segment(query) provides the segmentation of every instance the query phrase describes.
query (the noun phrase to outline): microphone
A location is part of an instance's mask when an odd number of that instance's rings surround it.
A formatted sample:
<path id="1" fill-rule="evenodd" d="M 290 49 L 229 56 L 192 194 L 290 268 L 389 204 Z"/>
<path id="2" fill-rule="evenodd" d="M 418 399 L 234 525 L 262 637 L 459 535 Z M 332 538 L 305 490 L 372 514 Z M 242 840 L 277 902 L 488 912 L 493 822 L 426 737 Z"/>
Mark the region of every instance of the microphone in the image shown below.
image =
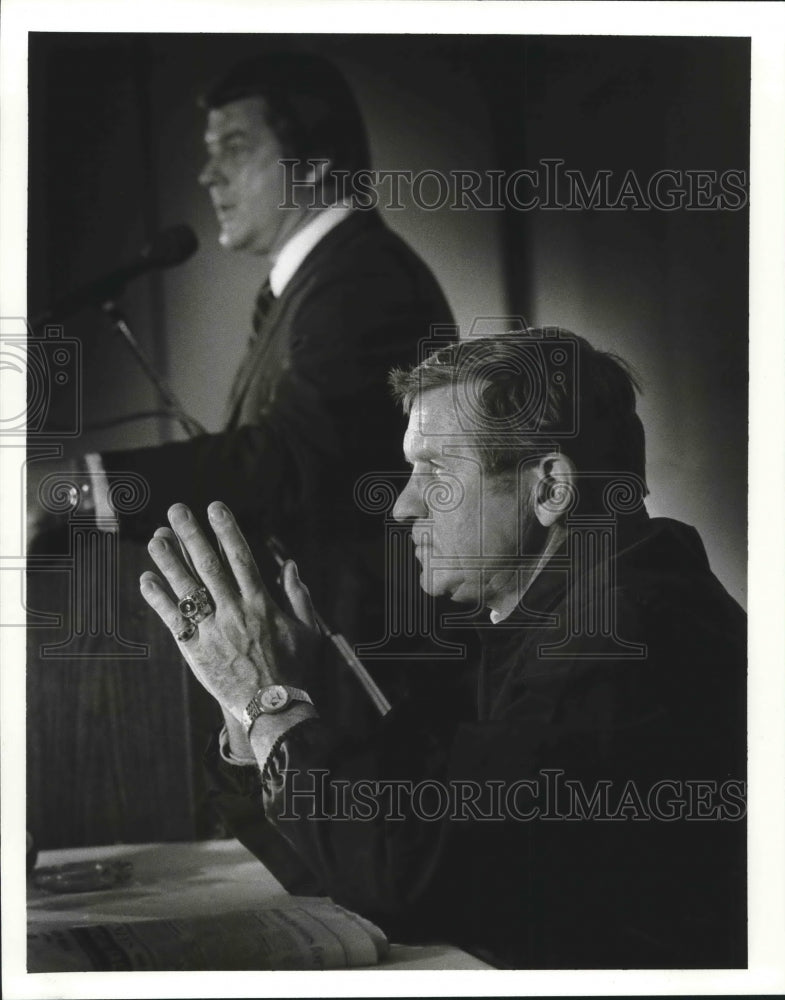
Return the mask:
<path id="1" fill-rule="evenodd" d="M 122 292 L 129 281 L 146 272 L 179 265 L 192 256 L 198 248 L 198 240 L 191 227 L 180 223 L 157 234 L 141 251 L 135 260 L 97 278 L 57 300 L 40 316 L 33 321 L 33 326 L 38 327 L 45 323 L 58 319 L 63 319 L 87 305 L 104 302 L 113 299 Z"/>

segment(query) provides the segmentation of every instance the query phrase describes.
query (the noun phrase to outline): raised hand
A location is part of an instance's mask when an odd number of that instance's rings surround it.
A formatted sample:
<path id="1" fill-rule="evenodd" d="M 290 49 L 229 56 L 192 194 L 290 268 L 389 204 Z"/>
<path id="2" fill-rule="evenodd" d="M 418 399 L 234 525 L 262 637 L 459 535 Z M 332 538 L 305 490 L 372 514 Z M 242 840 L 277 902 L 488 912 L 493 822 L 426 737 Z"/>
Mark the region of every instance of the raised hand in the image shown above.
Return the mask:
<path id="1" fill-rule="evenodd" d="M 297 686 L 314 651 L 318 634 L 308 592 L 298 578 L 294 562 L 288 562 L 283 568 L 283 586 L 295 616 L 281 610 L 267 592 L 248 546 L 230 510 L 217 501 L 208 507 L 208 517 L 224 559 L 212 545 L 187 507 L 179 503 L 168 510 L 172 531 L 159 528 L 147 548 L 176 597 L 172 598 L 158 575 L 145 571 L 140 580 L 141 594 L 176 638 L 194 675 L 232 716 L 239 720 L 245 707 L 261 686 L 279 683 Z M 195 605 L 205 605 L 192 611 L 182 600 L 195 593 Z M 177 544 L 178 538 L 193 566 L 188 566 Z M 206 601 L 200 598 L 199 587 L 207 589 Z"/>

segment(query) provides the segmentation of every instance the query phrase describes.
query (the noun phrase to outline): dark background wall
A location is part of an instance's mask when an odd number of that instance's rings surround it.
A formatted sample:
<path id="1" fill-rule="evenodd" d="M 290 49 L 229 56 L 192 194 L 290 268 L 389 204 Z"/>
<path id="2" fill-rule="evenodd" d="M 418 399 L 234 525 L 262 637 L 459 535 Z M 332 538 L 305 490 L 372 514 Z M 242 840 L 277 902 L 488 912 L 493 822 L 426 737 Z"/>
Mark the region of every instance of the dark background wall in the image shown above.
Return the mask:
<path id="1" fill-rule="evenodd" d="M 160 228 L 187 220 L 202 246 L 184 266 L 137 281 L 123 299 L 134 330 L 191 412 L 210 429 L 220 428 L 223 402 L 247 337 L 253 297 L 261 279 L 256 261 L 219 250 L 211 207 L 195 181 L 202 161 L 202 117 L 193 99 L 203 84 L 237 59 L 266 45 L 315 49 L 333 57 L 355 87 L 368 127 L 377 169 L 513 171 L 552 157 L 590 180 L 598 170 L 609 170 L 615 188 L 629 169 L 645 182 L 656 170 L 748 170 L 749 44 L 739 39 L 376 36 L 42 35 L 30 35 L 29 314 L 34 315 L 52 298 L 131 257 Z M 713 567 L 730 592 L 743 603 L 746 591 L 747 212 L 725 209 L 553 209 L 426 212 L 405 199 L 404 210 L 384 212 L 389 223 L 416 247 L 441 280 L 465 335 L 476 318 L 520 313 L 532 324 L 563 325 L 630 360 L 639 369 L 645 388 L 640 407 L 648 435 L 650 513 L 674 516 L 695 525 L 704 538 Z M 95 429 L 95 424 L 157 406 L 154 395 L 102 317 L 86 310 L 65 326 L 83 344 L 83 434 L 65 450 L 76 451 L 153 443 L 180 433 L 165 419 Z M 179 825 L 159 820 L 176 782 L 161 781 L 160 803 L 140 807 L 132 795 L 108 807 L 114 778 L 69 827 L 63 800 L 56 823 L 47 823 L 53 766 L 77 771 L 90 750 L 84 740 L 57 762 L 58 747 L 39 733 L 28 752 L 35 771 L 30 799 L 53 844 L 187 835 L 196 811 L 190 786 Z M 32 696 L 43 709 L 71 697 L 81 724 L 114 739 L 108 703 L 121 697 L 132 667 L 116 665 L 113 691 L 98 695 L 101 682 L 84 668 L 58 674 L 31 659 Z M 160 723 L 124 730 L 127 754 L 115 753 L 115 772 L 139 781 L 147 768 L 165 766 L 141 749 Z M 132 697 L 158 699 L 154 669 Z M 171 698 L 182 689 L 179 663 L 170 663 Z M 138 638 L 145 630 L 130 612 L 126 633 Z M 190 738 L 185 727 L 172 738 L 181 745 Z"/>
<path id="2" fill-rule="evenodd" d="M 746 596 L 748 217 L 745 210 L 694 207 L 671 211 L 652 209 L 530 212 L 517 220 L 520 239 L 512 262 L 511 303 L 537 324 L 559 324 L 585 335 L 595 345 L 618 352 L 637 367 L 645 388 L 639 407 L 646 431 L 651 514 L 678 518 L 699 528 L 715 571 L 735 598 L 744 603 Z M 679 171 L 688 189 L 687 171 L 748 170 L 749 48 L 738 39 L 533 39 L 526 51 L 525 83 L 514 89 L 520 95 L 517 162 L 528 165 L 544 158 L 563 158 L 565 168 L 578 167 L 589 181 L 600 169 L 614 172 L 609 185 L 612 198 L 630 169 L 644 187 L 656 171 Z"/>

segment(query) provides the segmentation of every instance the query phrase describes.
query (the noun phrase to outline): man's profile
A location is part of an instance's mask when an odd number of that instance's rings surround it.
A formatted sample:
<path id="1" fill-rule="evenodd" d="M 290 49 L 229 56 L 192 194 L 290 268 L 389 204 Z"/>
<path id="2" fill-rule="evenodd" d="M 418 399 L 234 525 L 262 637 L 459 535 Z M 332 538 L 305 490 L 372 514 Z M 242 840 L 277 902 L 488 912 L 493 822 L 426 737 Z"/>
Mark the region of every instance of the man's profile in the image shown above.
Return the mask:
<path id="1" fill-rule="evenodd" d="M 292 562 L 286 565 L 283 583 L 291 608 L 276 608 L 266 594 L 232 514 L 219 502 L 208 508 L 211 525 L 227 557 L 225 568 L 217 568 L 211 544 L 182 504 L 171 509 L 170 520 L 210 595 L 205 617 L 185 621 L 178 604 L 199 583 L 180 561 L 171 530 L 157 532 L 149 551 L 174 592 L 174 601 L 153 573 L 142 576 L 142 594 L 175 635 L 192 670 L 236 723 L 210 750 L 214 794 L 242 841 L 276 871 L 268 830 L 274 829 L 324 893 L 378 922 L 395 940 L 447 940 L 502 966 L 519 968 L 732 967 L 746 964 L 744 904 L 745 618 L 713 574 L 695 529 L 645 513 L 645 435 L 635 407 L 635 384 L 624 362 L 561 330 L 530 330 L 526 334 L 465 341 L 438 351 L 416 368 L 393 375 L 394 390 L 410 415 L 404 446 L 412 474 L 395 507 L 396 518 L 410 524 L 425 587 L 475 611 L 483 652 L 470 674 L 456 670 L 455 684 L 473 688 L 471 701 L 462 702 L 449 691 L 396 705 L 366 740 L 334 732 L 303 684 L 304 668 L 315 654 L 311 604 Z M 274 710 L 263 707 L 270 689 L 280 689 Z"/>

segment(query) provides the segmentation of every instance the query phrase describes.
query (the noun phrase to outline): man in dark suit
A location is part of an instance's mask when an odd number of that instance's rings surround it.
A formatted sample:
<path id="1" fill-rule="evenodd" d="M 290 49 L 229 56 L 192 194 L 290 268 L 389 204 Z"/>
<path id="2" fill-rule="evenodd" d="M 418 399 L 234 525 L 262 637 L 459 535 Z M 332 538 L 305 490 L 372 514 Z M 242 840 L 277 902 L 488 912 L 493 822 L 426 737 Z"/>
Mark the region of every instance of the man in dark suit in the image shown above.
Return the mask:
<path id="1" fill-rule="evenodd" d="M 426 265 L 373 213 L 341 202 L 337 177 L 370 167 L 366 133 L 355 99 L 339 72 L 319 56 L 301 53 L 272 53 L 241 63 L 207 92 L 206 163 L 199 178 L 214 204 L 223 248 L 257 255 L 263 284 L 254 312 L 254 331 L 232 390 L 224 432 L 160 446 L 89 457 L 100 497 L 102 474 L 135 472 L 146 478 L 151 496 L 145 509 L 121 520 L 121 529 L 139 537 L 165 521 L 166 508 L 183 497 L 198 511 L 218 495 L 231 503 L 261 557 L 265 537 L 275 532 L 296 557 L 322 614 L 354 642 L 379 640 L 383 631 L 384 548 L 377 519 L 359 512 L 352 490 L 363 473 L 401 470 L 400 417 L 385 391 L 386 373 L 392 365 L 413 363 L 433 324 L 450 326 L 452 319 L 446 300 Z"/>
<path id="2" fill-rule="evenodd" d="M 253 312 L 253 333 L 232 389 L 224 431 L 154 447 L 86 455 L 98 523 L 119 525 L 120 536 L 141 541 L 166 520 L 167 506 L 184 497 L 197 512 L 218 497 L 231 502 L 260 562 L 266 559 L 265 539 L 274 532 L 295 557 L 323 618 L 352 644 L 377 642 L 385 636 L 385 543 L 379 517 L 361 511 L 354 499 L 354 484 L 365 474 L 403 469 L 400 441 L 403 419 L 386 391 L 386 376 L 391 365 L 413 363 L 433 324 L 452 324 L 451 312 L 427 265 L 373 213 L 341 203 L 335 174 L 369 167 L 368 143 L 361 115 L 348 85 L 334 67 L 316 55 L 271 52 L 237 66 L 205 95 L 207 160 L 199 178 L 214 203 L 223 248 L 256 256 L 262 289 Z M 313 680 L 332 719 L 359 732 L 372 723 L 377 711 L 337 655 Z M 192 753 L 197 761 L 218 719 L 216 704 L 193 682 L 188 693 Z M 131 473 L 144 478 L 150 494 L 146 507 L 131 514 L 113 512 L 107 487 Z M 384 662 L 376 670 L 376 681 L 391 702 L 408 686 L 405 672 Z M 51 759 L 59 750 L 46 736 L 36 736 L 37 759 Z M 121 627 L 137 613 L 138 598 L 120 604 Z M 213 832 L 214 820 L 199 802 L 198 829 Z M 267 558 L 268 581 L 277 575 L 277 567 Z M 90 499 L 80 492 L 80 515 Z M 200 789 L 201 769 L 197 766 L 193 782 Z M 168 667 L 160 654 L 157 661 L 164 674 Z"/>

